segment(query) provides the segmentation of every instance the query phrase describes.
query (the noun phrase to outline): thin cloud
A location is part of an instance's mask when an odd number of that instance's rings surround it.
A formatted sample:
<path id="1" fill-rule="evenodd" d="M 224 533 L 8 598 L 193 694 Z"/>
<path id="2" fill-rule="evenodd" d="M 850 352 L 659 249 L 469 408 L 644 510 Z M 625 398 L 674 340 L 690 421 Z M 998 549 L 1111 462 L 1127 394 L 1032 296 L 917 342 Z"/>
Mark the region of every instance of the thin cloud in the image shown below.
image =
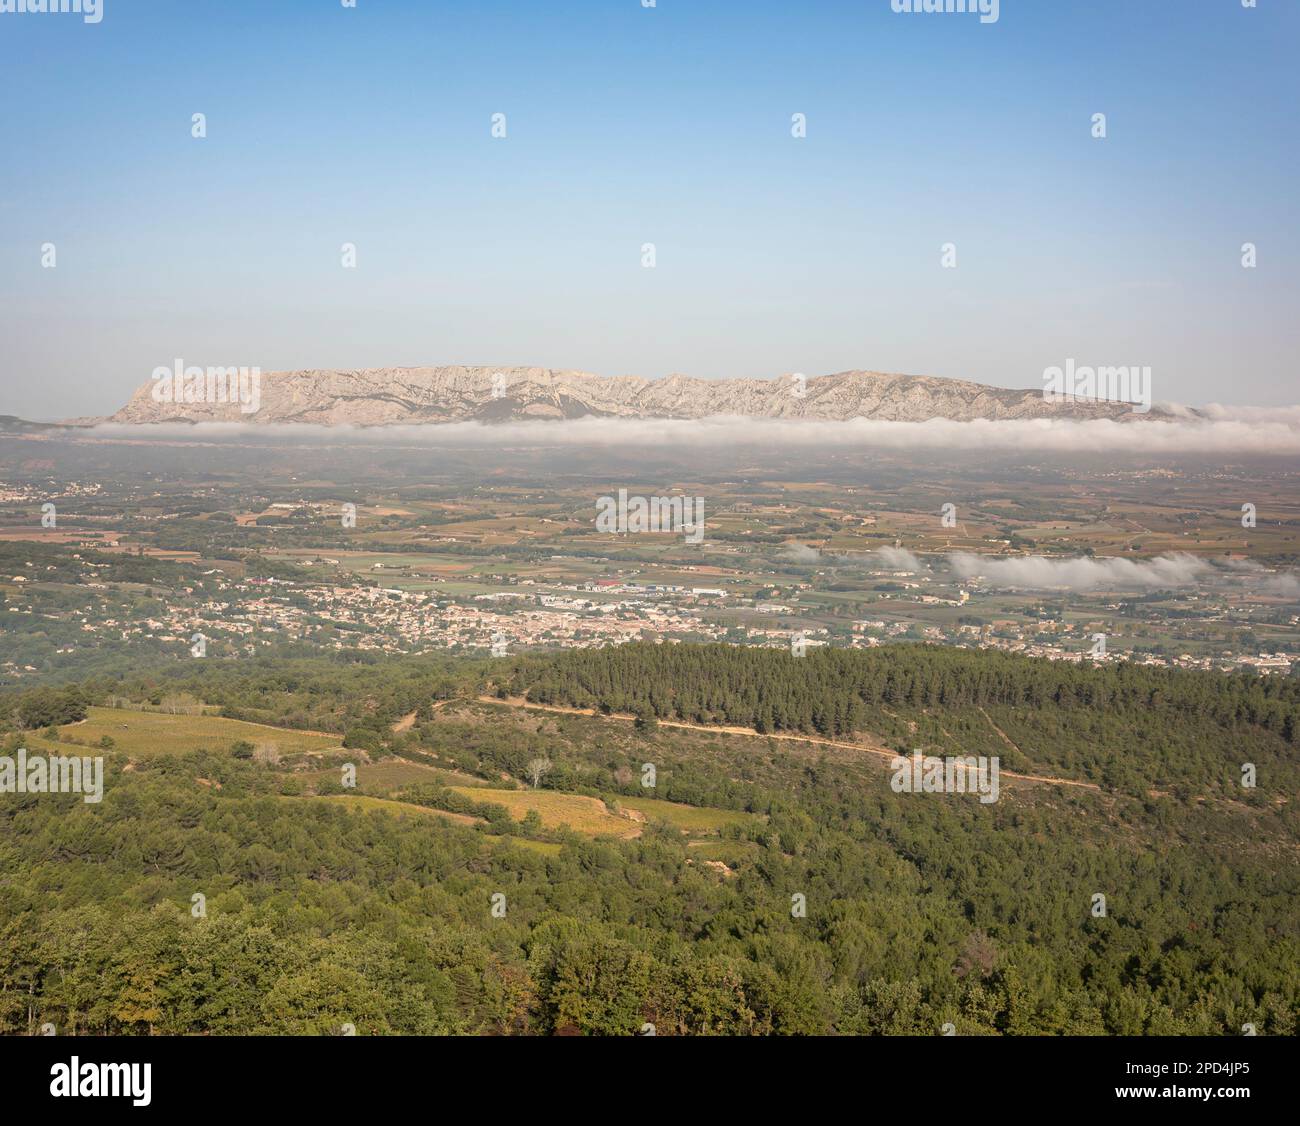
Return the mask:
<path id="1" fill-rule="evenodd" d="M 1049 419 L 900 422 L 865 419 L 839 421 L 722 417 L 688 420 L 595 418 L 488 423 L 468 422 L 370 427 L 226 423 L 101 424 L 85 432 L 100 437 L 180 439 L 195 441 L 253 441 L 284 440 L 363 445 L 398 444 L 457 447 L 678 447 L 758 446 L 768 449 L 845 448 L 861 452 L 920 450 L 1062 454 L 1131 454 L 1139 456 L 1300 454 L 1300 407 L 1254 408 L 1215 407 L 1203 418 L 1134 421 Z"/>
<path id="2" fill-rule="evenodd" d="M 957 576 L 964 579 L 980 578 L 992 586 L 1045 590 L 1060 589 L 1078 592 L 1097 590 L 1134 591 L 1183 588 L 1225 579 L 1240 583 L 1245 593 L 1294 597 L 1300 594 L 1300 581 L 1293 572 L 1273 573 L 1250 561 L 1238 561 L 1223 566 L 1185 553 L 1176 553 L 1143 560 L 1083 557 L 1059 558 L 1038 556 L 992 557 L 955 552 L 948 556 L 949 565 Z"/>
<path id="3" fill-rule="evenodd" d="M 881 565 L 889 570 L 904 571 L 918 573 L 930 570 L 915 554 L 905 549 L 885 546 L 873 553 Z"/>
<path id="4" fill-rule="evenodd" d="M 784 546 L 778 556 L 783 560 L 802 565 L 814 565 L 823 562 L 823 555 L 819 550 L 808 545 L 797 543 L 793 543 Z"/>
<path id="5" fill-rule="evenodd" d="M 915 554 L 905 549 L 886 546 L 871 552 L 828 553 L 800 542 L 784 545 L 778 557 L 785 561 L 805 565 L 823 564 L 829 566 L 897 571 L 924 572 L 930 570 Z"/>

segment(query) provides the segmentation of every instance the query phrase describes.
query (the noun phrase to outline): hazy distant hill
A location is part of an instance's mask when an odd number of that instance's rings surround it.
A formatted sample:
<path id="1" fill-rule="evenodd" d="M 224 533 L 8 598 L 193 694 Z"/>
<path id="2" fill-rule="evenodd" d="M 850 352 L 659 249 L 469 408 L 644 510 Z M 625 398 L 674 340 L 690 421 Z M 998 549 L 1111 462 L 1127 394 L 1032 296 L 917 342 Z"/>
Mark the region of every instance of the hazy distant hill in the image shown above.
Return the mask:
<path id="1" fill-rule="evenodd" d="M 259 409 L 249 414 L 227 403 L 164 403 L 153 400 L 154 381 L 146 382 L 110 420 L 117 422 L 204 421 L 378 425 L 484 420 L 577 418 L 587 416 L 634 418 L 698 418 L 721 415 L 839 420 L 862 418 L 915 422 L 941 417 L 956 420 L 1057 417 L 1142 419 L 1153 416 L 1133 413 L 1128 404 L 1108 402 L 1051 403 L 1037 389 L 1010 390 L 945 378 L 851 371 L 799 380 L 789 375 L 772 379 L 699 379 L 676 374 L 654 380 L 531 367 L 471 367 L 455 366 L 337 371 L 262 372 Z"/>
<path id="2" fill-rule="evenodd" d="M 52 423 L 31 421 L 12 415 L 0 415 L 0 433 L 22 433 L 56 431 L 63 430 L 69 426 L 73 426 L 94 420 L 70 420 L 60 423 Z"/>

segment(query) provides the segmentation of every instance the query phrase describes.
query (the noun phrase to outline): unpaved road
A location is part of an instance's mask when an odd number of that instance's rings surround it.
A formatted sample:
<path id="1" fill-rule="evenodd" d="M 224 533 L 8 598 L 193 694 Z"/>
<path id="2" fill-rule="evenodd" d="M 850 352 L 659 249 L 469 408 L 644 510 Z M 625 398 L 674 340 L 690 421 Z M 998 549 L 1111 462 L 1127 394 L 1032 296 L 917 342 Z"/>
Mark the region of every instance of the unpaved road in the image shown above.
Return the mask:
<path id="1" fill-rule="evenodd" d="M 721 733 L 828 746 L 860 752 L 891 760 L 898 757 L 897 752 L 882 747 L 831 740 L 813 736 L 778 733 L 762 734 L 751 728 L 735 726 L 694 724 L 680 721 L 659 720 L 657 726 L 684 729 L 704 733 Z M 486 704 L 561 714 L 575 715 L 629 722 L 635 721 L 635 716 L 622 713 L 602 713 L 595 710 L 531 703 L 519 697 L 500 698 L 493 696 L 479 696 L 477 701 Z M 1078 788 L 1100 792 L 1100 787 L 1092 783 L 1047 776 L 1021 774 L 1000 769 L 999 777 L 1020 781 Z"/>

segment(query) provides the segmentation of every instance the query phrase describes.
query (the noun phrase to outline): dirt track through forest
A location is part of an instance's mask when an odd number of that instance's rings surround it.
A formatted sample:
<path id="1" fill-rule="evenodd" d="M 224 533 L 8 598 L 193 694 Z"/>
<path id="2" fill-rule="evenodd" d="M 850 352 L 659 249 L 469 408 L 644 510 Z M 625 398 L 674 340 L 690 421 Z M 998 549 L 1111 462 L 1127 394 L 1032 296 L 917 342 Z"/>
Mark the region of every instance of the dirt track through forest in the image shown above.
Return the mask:
<path id="1" fill-rule="evenodd" d="M 659 720 L 657 726 L 682 729 L 705 733 L 722 733 L 821 745 L 861 752 L 891 760 L 899 757 L 896 752 L 883 747 L 831 740 L 819 737 L 784 733 L 760 733 L 751 728 L 736 726 L 695 724 L 678 721 Z M 486 704 L 555 713 L 632 722 L 637 717 L 622 713 L 602 713 L 595 710 L 532 703 L 517 697 L 501 698 L 493 696 L 479 696 L 477 701 Z M 1023 774 L 1001 770 L 998 777 L 1029 782 L 1079 788 L 1100 792 L 1100 787 L 1093 783 L 1046 776 Z M 1012 746 L 1011 740 L 995 726 L 995 730 Z"/>

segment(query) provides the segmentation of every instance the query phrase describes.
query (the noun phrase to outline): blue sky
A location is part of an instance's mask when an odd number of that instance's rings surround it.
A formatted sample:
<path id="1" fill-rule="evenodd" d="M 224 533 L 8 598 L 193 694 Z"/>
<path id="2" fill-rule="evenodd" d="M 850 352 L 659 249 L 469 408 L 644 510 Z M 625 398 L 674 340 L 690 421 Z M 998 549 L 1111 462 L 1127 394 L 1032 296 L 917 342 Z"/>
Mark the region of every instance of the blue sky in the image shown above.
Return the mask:
<path id="1" fill-rule="evenodd" d="M 294 0 L 106 0 L 99 25 L 70 14 L 0 13 L 0 412 L 47 418 L 111 411 L 160 364 L 258 364 L 263 370 L 460 363 L 535 364 L 616 374 L 762 377 L 860 368 L 942 375 L 1018 387 L 1040 387 L 1044 368 L 1065 363 L 1150 365 L 1156 399 L 1274 404 L 1298 402 L 1297 67 L 1300 7 L 1294 0 L 1077 0 L 1002 0 L 997 23 L 962 14 L 894 14 L 888 0 L 786 4 L 729 0 L 465 2 Z M 1242 270 L 1240 245 L 1258 245 L 1258 268 Z M 1107 114 L 1107 139 L 1090 137 L 1091 114 Z M 357 245 L 357 269 L 340 267 L 342 243 Z M 207 139 L 190 136 L 194 112 L 207 114 Z M 506 113 L 507 138 L 491 137 L 491 114 Z M 791 114 L 806 114 L 807 138 L 791 138 Z M 941 245 L 956 244 L 957 269 L 941 268 Z M 57 268 L 40 267 L 45 242 L 56 245 Z M 656 268 L 640 266 L 645 242 L 656 244 Z"/>

